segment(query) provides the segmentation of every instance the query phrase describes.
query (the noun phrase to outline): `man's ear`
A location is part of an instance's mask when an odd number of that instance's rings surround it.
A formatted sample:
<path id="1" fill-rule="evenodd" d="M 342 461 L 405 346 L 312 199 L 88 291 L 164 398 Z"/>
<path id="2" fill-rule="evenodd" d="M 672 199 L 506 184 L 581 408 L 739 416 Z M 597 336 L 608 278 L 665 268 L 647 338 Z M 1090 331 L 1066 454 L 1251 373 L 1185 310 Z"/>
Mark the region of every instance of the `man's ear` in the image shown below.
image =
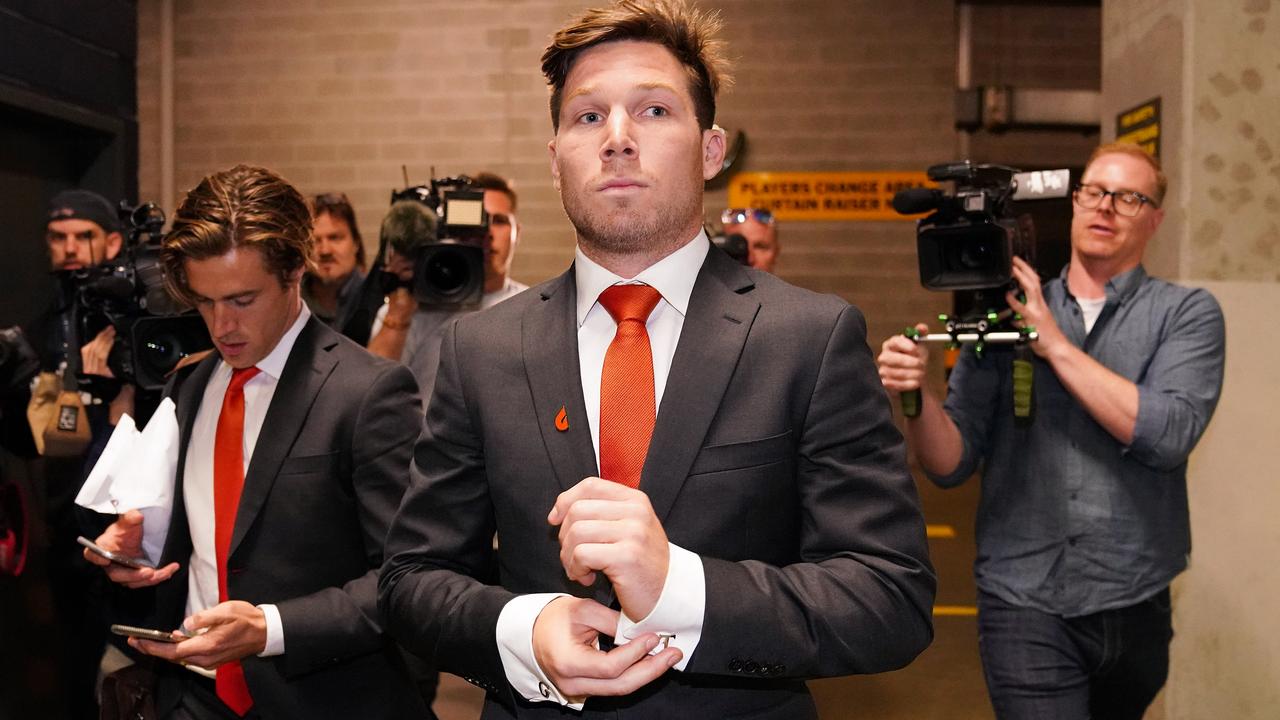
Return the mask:
<path id="1" fill-rule="evenodd" d="M 113 232 L 106 235 L 104 248 L 107 258 L 105 259 L 114 259 L 118 254 L 122 248 L 123 242 L 123 235 L 119 232 Z"/>
<path id="2" fill-rule="evenodd" d="M 1155 208 L 1155 212 L 1151 220 L 1152 226 L 1152 234 L 1153 236 L 1160 226 L 1165 216 L 1165 212 L 1164 208 Z"/>
<path id="3" fill-rule="evenodd" d="M 723 168 L 723 162 L 726 150 L 726 142 L 725 131 L 716 125 L 702 133 L 703 159 L 703 170 L 704 180 L 709 180 L 716 176 Z"/>
<path id="4" fill-rule="evenodd" d="M 555 142 L 554 138 L 548 142 L 548 146 L 553 184 L 556 190 L 559 191 L 561 187 L 560 178 L 560 172 L 558 168 Z"/>

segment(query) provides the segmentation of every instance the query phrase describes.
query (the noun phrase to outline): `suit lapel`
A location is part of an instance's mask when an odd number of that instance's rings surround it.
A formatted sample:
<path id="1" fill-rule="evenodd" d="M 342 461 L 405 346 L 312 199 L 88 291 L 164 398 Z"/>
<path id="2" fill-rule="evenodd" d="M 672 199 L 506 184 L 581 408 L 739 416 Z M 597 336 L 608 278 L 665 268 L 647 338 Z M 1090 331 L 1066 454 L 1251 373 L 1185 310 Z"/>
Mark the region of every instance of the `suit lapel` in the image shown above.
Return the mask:
<path id="1" fill-rule="evenodd" d="M 322 387 L 338 362 L 329 351 L 337 342 L 337 337 L 312 315 L 299 334 L 286 362 L 265 418 L 247 470 L 228 555 L 233 555 L 264 505 L 282 464 L 303 426 L 312 406 Z"/>
<path id="2" fill-rule="evenodd" d="M 587 477 L 598 473 L 583 397 L 577 339 L 576 306 L 576 291 L 572 265 L 568 271 L 542 291 L 542 302 L 532 305 L 524 315 L 522 327 L 522 349 L 539 429 L 559 483 L 565 491 Z"/>
<path id="3" fill-rule="evenodd" d="M 694 286 L 658 414 L 641 478 L 641 487 L 647 494 L 659 520 L 664 521 L 681 489 L 719 407 L 759 308 L 759 302 L 748 292 L 755 284 L 745 272 L 722 253 L 712 250 L 708 254 Z"/>

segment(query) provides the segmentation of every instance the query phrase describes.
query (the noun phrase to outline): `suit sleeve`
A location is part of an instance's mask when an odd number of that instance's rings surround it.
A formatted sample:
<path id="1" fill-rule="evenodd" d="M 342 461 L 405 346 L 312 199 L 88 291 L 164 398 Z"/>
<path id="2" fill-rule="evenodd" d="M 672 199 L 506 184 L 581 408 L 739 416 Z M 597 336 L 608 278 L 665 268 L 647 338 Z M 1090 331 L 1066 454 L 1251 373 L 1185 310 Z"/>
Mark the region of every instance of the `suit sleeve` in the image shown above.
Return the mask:
<path id="1" fill-rule="evenodd" d="M 799 562 L 781 567 L 757 561 L 734 562 L 703 556 L 707 597 L 702 639 L 686 671 L 695 673 L 806 678 L 885 671 L 907 665 L 932 639 L 931 609 L 937 580 L 928 559 L 923 521 L 913 480 L 907 469 L 903 439 L 892 421 L 890 406 L 865 339 L 865 324 L 859 311 L 847 306 L 833 324 L 809 400 L 799 439 L 795 476 L 802 514 Z"/>
<path id="2" fill-rule="evenodd" d="M 339 587 L 330 587 L 314 593 L 276 603 L 283 624 L 286 652 L 275 658 L 285 676 L 293 676 L 384 648 L 387 642 L 377 611 L 378 570 L 384 558 L 384 540 L 408 481 L 406 474 L 421 408 L 412 375 L 400 365 L 388 365 L 361 398 L 352 432 L 350 481 L 369 571 Z"/>
<path id="3" fill-rule="evenodd" d="M 406 648 L 425 657 L 435 657 L 440 668 L 459 675 L 492 692 L 508 688 L 496 640 L 496 626 L 501 610 L 516 595 L 498 586 L 484 584 L 478 578 L 490 577 L 495 562 L 493 544 L 496 524 L 488 487 L 477 420 L 468 409 L 459 374 L 457 324 L 451 324 L 442 338 L 440 367 L 409 471 L 410 485 L 387 539 L 388 558 L 379 583 L 379 602 L 389 630 Z"/>

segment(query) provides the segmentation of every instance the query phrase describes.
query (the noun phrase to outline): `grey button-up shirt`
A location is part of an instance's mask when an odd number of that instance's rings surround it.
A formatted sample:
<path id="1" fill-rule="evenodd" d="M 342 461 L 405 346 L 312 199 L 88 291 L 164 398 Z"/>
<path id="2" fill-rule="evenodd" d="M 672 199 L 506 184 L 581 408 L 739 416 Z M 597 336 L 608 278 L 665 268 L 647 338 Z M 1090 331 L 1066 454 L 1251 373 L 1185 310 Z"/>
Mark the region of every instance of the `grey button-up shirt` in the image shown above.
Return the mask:
<path id="1" fill-rule="evenodd" d="M 1012 349 L 989 346 L 981 359 L 967 347 L 953 371 L 944 408 L 959 428 L 964 445 L 962 461 L 953 474 L 930 478 L 944 488 L 962 483 L 982 463 L 982 488 L 977 520 L 977 586 L 1011 603 L 1070 617 L 1131 605 L 1161 591 L 1186 566 L 1190 543 L 1186 480 L 1186 460 L 1209 422 L 1221 391 L 1225 349 L 1225 327 L 1220 307 L 1208 291 L 1177 286 L 1151 277 L 1140 266 L 1107 282 L 1105 306 L 1087 338 L 1079 306 L 1066 286 L 1066 273 L 1044 285 L 1044 297 L 1066 337 L 1098 362 L 1139 386 L 1139 410 L 1132 444 L 1124 446 L 1099 425 L 1067 391 L 1044 360 L 1034 358 L 1034 420 L 1028 424 L 1015 423 L 1012 407 Z"/>

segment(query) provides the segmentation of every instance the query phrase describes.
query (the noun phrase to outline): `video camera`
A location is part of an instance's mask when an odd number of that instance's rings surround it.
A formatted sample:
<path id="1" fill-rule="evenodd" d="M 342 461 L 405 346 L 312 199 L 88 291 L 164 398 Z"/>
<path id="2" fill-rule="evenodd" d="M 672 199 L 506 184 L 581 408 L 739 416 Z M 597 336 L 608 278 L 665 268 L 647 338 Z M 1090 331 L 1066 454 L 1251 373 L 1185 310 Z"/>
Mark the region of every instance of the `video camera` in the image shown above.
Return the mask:
<path id="1" fill-rule="evenodd" d="M 1018 290 L 1012 274 L 1012 261 L 1016 255 L 1036 267 L 1036 232 L 1030 213 L 1017 213 L 1013 202 L 1067 197 L 1071 193 L 1069 169 L 1027 172 L 1001 165 L 975 164 L 967 160 L 931 166 L 926 172 L 931 181 L 952 183 L 950 191 L 931 188 L 913 188 L 896 193 L 892 205 L 899 214 L 931 213 L 917 223 L 917 245 L 921 283 L 926 289 L 944 291 L 973 291 L 967 304 L 957 295 L 957 306 L 968 305 L 968 313 L 958 307 L 959 317 L 940 316 L 946 332 L 922 335 L 912 326 L 903 333 L 916 342 L 942 342 L 953 348 L 971 342 L 980 356 L 989 343 L 1013 348 L 1013 413 L 1017 422 L 1030 422 L 1032 415 L 1033 364 L 1027 344 L 1039 338 L 1034 326 L 1010 327 L 1013 314 L 1005 298 L 1006 290 Z M 922 401 L 919 389 L 901 394 L 904 415 L 918 417 Z"/>
<path id="2" fill-rule="evenodd" d="M 392 192 L 391 204 L 404 200 L 412 200 L 424 204 L 437 218 L 436 235 L 416 247 L 412 290 L 415 298 L 423 305 L 457 307 L 477 305 L 483 295 L 485 258 L 488 252 L 490 218 L 484 207 L 484 190 L 474 186 L 470 177 L 462 176 L 432 179 L 429 185 L 419 185 Z"/>
<path id="3" fill-rule="evenodd" d="M 708 233 L 712 244 L 723 251 L 740 264 L 746 266 L 750 264 L 749 244 L 745 236 L 739 233 L 726 233 L 722 232 L 715 234 Z"/>
<path id="4" fill-rule="evenodd" d="M 164 212 L 155 204 L 147 203 L 132 207 L 122 201 L 118 211 L 126 230 L 125 249 L 115 260 L 73 271 L 73 279 L 76 287 L 80 338 L 84 343 L 108 324 L 117 328 L 116 340 L 108 358 L 108 365 L 116 377 L 148 390 L 163 388 L 167 375 L 183 357 L 214 347 L 201 317 L 171 295 L 165 287 L 159 254 L 165 220 Z M 91 386 L 100 381 L 94 376 L 83 376 L 80 384 Z"/>
<path id="5" fill-rule="evenodd" d="M 921 282 L 925 288 L 938 291 L 1003 289 L 1012 282 L 1012 260 L 1015 254 L 1034 266 L 1036 243 L 1034 224 L 1028 214 L 1016 214 L 1012 202 L 1065 197 L 1070 194 L 1069 171 L 1064 169 L 1026 172 L 1002 165 L 976 164 L 966 160 L 932 166 L 926 171 L 930 181 L 954 183 L 951 191 L 928 188 L 913 188 L 896 193 L 892 205 L 900 215 L 933 211 L 917 223 L 917 244 Z"/>
<path id="6" fill-rule="evenodd" d="M 401 287 L 408 287 L 419 304 L 439 308 L 460 308 L 479 305 L 483 295 L 486 256 L 490 249 L 490 218 L 484 207 L 484 190 L 476 186 L 467 175 L 430 180 L 429 184 L 409 187 L 391 192 L 391 209 L 383 223 L 378 253 L 360 290 L 353 313 L 340 331 L 359 345 L 368 344 L 376 315 L 386 296 Z M 412 260 L 412 276 L 406 279 L 388 269 L 386 260 L 389 248 Z M 419 205 L 423 212 L 404 212 L 400 206 L 407 201 Z"/>

